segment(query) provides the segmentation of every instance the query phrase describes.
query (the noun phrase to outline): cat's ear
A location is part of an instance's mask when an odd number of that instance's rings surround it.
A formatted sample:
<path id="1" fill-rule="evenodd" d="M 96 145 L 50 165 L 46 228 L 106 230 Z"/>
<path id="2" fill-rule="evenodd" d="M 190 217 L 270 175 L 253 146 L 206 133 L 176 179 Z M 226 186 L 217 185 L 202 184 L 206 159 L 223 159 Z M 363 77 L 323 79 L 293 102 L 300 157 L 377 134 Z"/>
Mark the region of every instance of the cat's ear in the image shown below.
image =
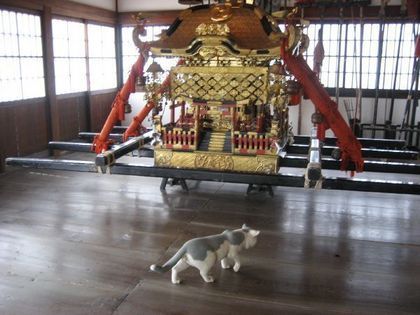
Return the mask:
<path id="1" fill-rule="evenodd" d="M 260 233 L 260 231 L 258 230 L 250 230 L 249 232 L 252 237 L 255 237 L 259 235 Z"/>
<path id="2" fill-rule="evenodd" d="M 242 230 L 249 230 L 249 228 L 246 224 L 245 222 L 242 226 Z"/>

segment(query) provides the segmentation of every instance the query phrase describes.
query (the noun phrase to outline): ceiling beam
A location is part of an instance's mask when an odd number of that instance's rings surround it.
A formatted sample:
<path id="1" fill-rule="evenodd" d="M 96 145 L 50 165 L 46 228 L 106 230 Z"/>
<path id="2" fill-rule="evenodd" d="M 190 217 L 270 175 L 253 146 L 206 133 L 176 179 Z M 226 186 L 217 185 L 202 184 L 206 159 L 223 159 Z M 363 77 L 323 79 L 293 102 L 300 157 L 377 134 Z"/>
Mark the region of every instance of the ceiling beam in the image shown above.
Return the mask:
<path id="1" fill-rule="evenodd" d="M 181 10 L 173 10 L 171 11 L 151 11 L 141 12 L 146 19 L 146 25 L 170 25 L 180 14 Z M 401 16 L 399 5 L 386 6 L 386 21 L 406 21 L 411 19 L 406 16 Z M 364 7 L 363 16 L 364 21 L 369 22 L 379 22 L 380 19 L 379 14 L 380 6 L 369 6 Z M 353 10 L 350 8 L 343 8 L 343 20 L 349 22 L 359 22 L 359 7 L 354 7 Z M 118 14 L 118 23 L 122 25 L 135 25 L 136 23 L 134 16 L 139 12 L 124 12 Z M 329 7 L 325 9 L 323 20 L 326 22 L 338 22 L 340 13 L 339 8 L 333 7 Z M 311 7 L 304 9 L 304 18 L 314 22 L 321 20 L 321 12 L 319 8 Z"/>
<path id="2" fill-rule="evenodd" d="M 176 10 L 174 11 L 153 11 L 141 12 L 143 17 L 144 16 L 146 20 L 146 24 L 151 26 L 156 25 L 170 25 L 179 15 L 183 11 Z M 136 25 L 135 17 L 139 12 L 125 12 L 118 14 L 118 23 L 122 25 Z"/>
<path id="3" fill-rule="evenodd" d="M 108 10 L 87 5 L 65 0 L 0 0 L 0 7 L 16 8 L 21 9 L 32 10 L 42 12 L 44 7 L 50 7 L 52 15 L 59 15 L 92 21 L 101 22 L 108 24 L 116 24 L 117 20 L 117 13 L 113 11 Z"/>

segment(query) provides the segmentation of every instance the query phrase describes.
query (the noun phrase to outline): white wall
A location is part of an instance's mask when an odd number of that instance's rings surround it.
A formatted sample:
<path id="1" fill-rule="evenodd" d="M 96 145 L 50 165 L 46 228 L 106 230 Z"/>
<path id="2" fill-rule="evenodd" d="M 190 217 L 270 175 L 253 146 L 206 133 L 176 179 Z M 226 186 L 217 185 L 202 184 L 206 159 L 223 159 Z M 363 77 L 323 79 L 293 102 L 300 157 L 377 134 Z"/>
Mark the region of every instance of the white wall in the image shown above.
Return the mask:
<path id="1" fill-rule="evenodd" d="M 146 101 L 144 98 L 145 93 L 132 93 L 129 98 L 129 103 L 132 107 L 132 112 L 130 113 L 125 115 L 125 119 L 122 123 L 123 126 L 128 126 L 131 122 L 134 116 L 138 114 L 142 108 L 146 105 Z M 142 124 L 145 127 L 150 128 L 152 127 L 151 112 Z"/>
<path id="2" fill-rule="evenodd" d="M 140 111 L 146 104 L 146 100 L 144 98 L 145 93 L 141 92 L 137 92 L 139 93 L 134 93 L 130 95 L 129 99 L 129 103 L 132 107 L 132 112 L 125 115 L 125 119 L 122 123 L 123 126 L 128 126 L 132 121 L 133 117 L 137 115 Z M 169 102 L 165 108 L 163 114 L 163 118 L 162 120 L 164 124 L 169 123 L 170 119 L 170 115 Z M 149 113 L 148 117 L 144 121 L 142 125 L 147 128 L 152 128 L 152 113 Z M 179 108 L 175 110 L 175 116 L 177 117 L 181 113 Z M 163 108 L 165 106 L 163 103 Z"/>

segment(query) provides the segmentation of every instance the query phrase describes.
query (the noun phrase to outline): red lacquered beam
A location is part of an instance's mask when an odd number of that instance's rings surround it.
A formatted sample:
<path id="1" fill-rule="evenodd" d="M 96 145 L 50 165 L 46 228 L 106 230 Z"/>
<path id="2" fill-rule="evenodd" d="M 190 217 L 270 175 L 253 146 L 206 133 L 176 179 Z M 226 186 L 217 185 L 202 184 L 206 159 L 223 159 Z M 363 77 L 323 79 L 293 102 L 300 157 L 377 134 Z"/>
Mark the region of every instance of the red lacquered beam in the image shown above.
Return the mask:
<path id="1" fill-rule="evenodd" d="M 342 151 L 341 160 L 342 158 L 341 169 L 345 170 L 350 160 L 355 163 L 355 170 L 358 172 L 362 172 L 364 162 L 361 151 L 361 145 L 339 112 L 337 104 L 333 101 L 331 99 L 314 72 L 309 67 L 301 55 L 295 56 L 289 52 L 286 51 L 283 46 L 281 54 L 286 65 L 290 71 L 304 87 L 306 93 L 312 101 L 317 109 L 321 112 L 328 125 L 332 129 L 338 140 L 338 145 Z"/>

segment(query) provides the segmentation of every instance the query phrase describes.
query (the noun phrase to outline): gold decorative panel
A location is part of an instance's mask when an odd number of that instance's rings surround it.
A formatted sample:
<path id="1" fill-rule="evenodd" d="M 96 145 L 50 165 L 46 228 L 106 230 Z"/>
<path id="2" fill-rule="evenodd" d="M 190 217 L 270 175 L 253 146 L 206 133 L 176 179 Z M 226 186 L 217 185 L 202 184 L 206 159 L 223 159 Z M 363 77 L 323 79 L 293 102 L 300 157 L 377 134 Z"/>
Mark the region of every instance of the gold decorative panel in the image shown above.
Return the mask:
<path id="1" fill-rule="evenodd" d="M 266 155 L 247 156 L 245 155 L 233 155 L 228 153 L 200 151 L 190 152 L 173 151 L 165 149 L 155 149 L 155 166 L 161 167 L 195 169 L 204 169 L 220 171 L 245 172 L 247 173 L 276 174 L 279 166 L 278 161 L 278 156 Z"/>
<path id="2" fill-rule="evenodd" d="M 234 170 L 234 161 L 232 155 L 220 154 L 210 154 L 208 152 L 204 153 L 196 153 L 194 159 L 195 167 L 203 169 L 212 169 L 224 171 L 226 170 L 230 171 Z"/>
<path id="3" fill-rule="evenodd" d="M 230 30 L 227 24 L 223 23 L 224 24 L 206 23 L 201 23 L 196 29 L 196 35 L 204 36 L 208 35 L 223 36 L 228 36 L 230 32 Z"/>
<path id="4" fill-rule="evenodd" d="M 211 100 L 220 101 L 241 101 L 249 99 L 256 104 L 263 104 L 267 103 L 268 81 L 268 69 L 263 67 L 190 67 L 180 66 L 172 69 L 171 74 L 171 91 L 173 99 L 198 99 L 207 101 Z"/>

